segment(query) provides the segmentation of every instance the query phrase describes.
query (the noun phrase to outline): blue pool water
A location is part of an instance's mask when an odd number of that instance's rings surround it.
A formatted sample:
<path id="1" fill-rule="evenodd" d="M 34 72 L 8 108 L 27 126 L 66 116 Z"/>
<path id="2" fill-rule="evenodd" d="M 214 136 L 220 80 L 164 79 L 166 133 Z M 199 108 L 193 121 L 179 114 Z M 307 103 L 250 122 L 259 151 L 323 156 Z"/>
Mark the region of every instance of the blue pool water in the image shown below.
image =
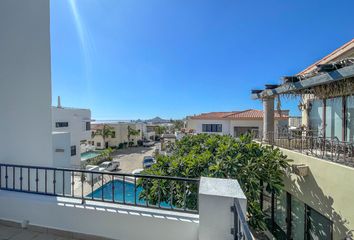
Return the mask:
<path id="1" fill-rule="evenodd" d="M 114 183 L 114 202 L 123 203 L 123 181 L 119 180 L 115 180 L 107 183 L 97 189 L 93 192 L 86 196 L 87 198 L 91 198 L 93 197 L 95 199 L 102 200 L 102 191 L 103 193 L 103 199 L 106 201 L 112 201 L 113 199 L 113 191 L 112 186 Z M 125 182 L 125 201 L 126 203 L 135 204 L 135 199 L 134 195 L 135 191 L 135 186 L 134 184 L 129 182 Z M 137 186 L 136 191 L 136 204 L 139 205 L 146 205 L 146 201 L 144 200 L 139 200 L 139 195 L 142 190 L 142 188 Z M 171 204 L 164 202 L 163 202 L 159 205 L 164 208 L 170 208 Z"/>
<path id="2" fill-rule="evenodd" d="M 88 151 L 90 152 L 81 153 L 81 160 L 84 161 L 98 156 L 102 153 L 95 151 Z"/>

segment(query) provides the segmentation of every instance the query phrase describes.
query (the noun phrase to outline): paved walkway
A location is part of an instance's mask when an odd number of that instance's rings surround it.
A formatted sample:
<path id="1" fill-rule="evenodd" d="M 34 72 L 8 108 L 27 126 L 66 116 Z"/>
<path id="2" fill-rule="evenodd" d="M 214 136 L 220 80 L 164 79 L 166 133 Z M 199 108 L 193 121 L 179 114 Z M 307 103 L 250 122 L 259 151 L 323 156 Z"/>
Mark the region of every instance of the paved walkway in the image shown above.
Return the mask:
<path id="1" fill-rule="evenodd" d="M 49 233 L 45 233 L 33 230 L 19 228 L 7 226 L 0 224 L 0 240 L 69 240 L 69 239 L 73 240 L 75 238 L 65 237 L 64 237 Z"/>

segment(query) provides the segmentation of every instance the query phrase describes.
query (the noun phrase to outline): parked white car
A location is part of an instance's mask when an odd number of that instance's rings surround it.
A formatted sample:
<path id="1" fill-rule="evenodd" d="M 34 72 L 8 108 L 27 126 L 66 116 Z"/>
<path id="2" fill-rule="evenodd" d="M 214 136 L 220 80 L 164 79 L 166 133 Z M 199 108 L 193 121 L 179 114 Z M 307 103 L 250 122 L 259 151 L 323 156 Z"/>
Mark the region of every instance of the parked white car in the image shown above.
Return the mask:
<path id="1" fill-rule="evenodd" d="M 111 160 L 113 161 L 106 161 L 100 164 L 99 167 L 99 171 L 112 171 L 117 170 L 120 165 L 120 162 L 116 160 Z"/>
<path id="2" fill-rule="evenodd" d="M 154 146 L 155 142 L 153 141 L 144 141 L 143 144 L 144 147 L 149 147 Z"/>

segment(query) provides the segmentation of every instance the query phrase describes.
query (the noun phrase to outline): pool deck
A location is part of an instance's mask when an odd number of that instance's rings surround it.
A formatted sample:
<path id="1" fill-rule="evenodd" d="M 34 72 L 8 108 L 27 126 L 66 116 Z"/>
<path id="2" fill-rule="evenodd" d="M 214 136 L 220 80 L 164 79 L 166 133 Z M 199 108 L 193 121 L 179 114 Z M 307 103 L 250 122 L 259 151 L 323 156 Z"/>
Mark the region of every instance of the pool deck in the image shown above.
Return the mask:
<path id="1" fill-rule="evenodd" d="M 136 169 L 141 169 L 143 168 L 142 163 L 144 156 L 152 156 L 154 151 L 155 151 L 155 147 L 130 147 L 132 148 L 123 149 L 119 150 L 114 153 L 113 152 L 113 157 L 115 160 L 119 160 L 120 164 L 120 168 L 119 172 L 126 173 L 131 173 Z"/>

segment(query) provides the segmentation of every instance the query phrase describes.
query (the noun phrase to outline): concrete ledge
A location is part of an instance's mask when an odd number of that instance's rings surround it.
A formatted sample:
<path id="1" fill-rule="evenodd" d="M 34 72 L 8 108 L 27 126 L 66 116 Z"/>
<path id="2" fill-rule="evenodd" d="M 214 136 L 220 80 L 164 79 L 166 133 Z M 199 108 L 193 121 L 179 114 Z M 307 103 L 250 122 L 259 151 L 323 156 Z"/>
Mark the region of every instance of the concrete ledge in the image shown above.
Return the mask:
<path id="1" fill-rule="evenodd" d="M 223 197 L 235 198 L 240 199 L 245 199 L 246 201 L 246 197 L 243 192 L 237 180 L 233 179 L 222 179 L 216 178 L 202 177 L 200 181 L 200 185 L 199 194 L 204 195 Z"/>
<path id="2" fill-rule="evenodd" d="M 196 240 L 198 236 L 199 219 L 198 215 L 155 209 L 150 209 L 107 203 L 101 203 L 89 201 L 85 204 L 81 204 L 81 200 L 46 196 L 24 193 L 5 191 L 0 191 L 0 218 L 6 220 L 19 224 L 24 221 L 29 221 L 29 228 L 35 229 L 58 235 L 60 234 L 66 237 L 72 237 L 78 239 L 98 239 L 110 239 L 133 240 L 137 239 L 152 240 L 166 239 L 177 240 L 183 239 L 190 240 Z"/>

